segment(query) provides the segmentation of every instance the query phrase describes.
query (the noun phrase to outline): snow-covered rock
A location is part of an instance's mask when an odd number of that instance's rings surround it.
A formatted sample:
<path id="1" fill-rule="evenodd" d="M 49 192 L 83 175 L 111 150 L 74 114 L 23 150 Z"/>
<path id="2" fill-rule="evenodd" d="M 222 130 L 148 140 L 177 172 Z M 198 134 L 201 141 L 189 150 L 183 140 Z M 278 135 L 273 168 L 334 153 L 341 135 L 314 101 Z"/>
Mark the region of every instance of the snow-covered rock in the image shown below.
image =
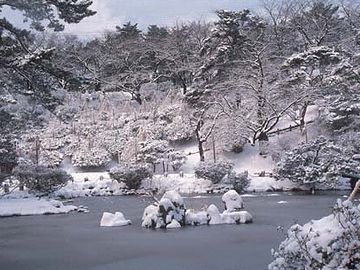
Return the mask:
<path id="1" fill-rule="evenodd" d="M 227 192 L 222 196 L 222 201 L 223 201 L 225 205 L 225 209 L 231 212 L 239 210 L 243 208 L 243 201 L 239 194 L 234 190 L 231 190 Z"/>
<path id="2" fill-rule="evenodd" d="M 34 198 L 11 199 L 0 199 L 0 217 L 21 216 L 33 215 L 54 214 L 61 214 L 68 213 L 74 211 L 81 210 L 77 207 L 72 205 L 64 205 L 61 201 L 49 199 L 40 199 L 33 197 Z"/>
<path id="3" fill-rule="evenodd" d="M 124 213 L 118 212 L 117 212 L 114 214 L 108 212 L 104 212 L 100 223 L 100 226 L 105 227 L 124 226 L 132 224 L 131 223 L 131 221 L 126 219 L 123 214 Z"/>
<path id="4" fill-rule="evenodd" d="M 179 222 L 177 220 L 173 219 L 170 223 L 166 225 L 166 229 L 172 229 L 181 228 L 181 226 Z"/>
<path id="5" fill-rule="evenodd" d="M 217 207 L 213 204 L 212 204 L 208 207 L 207 212 L 209 219 L 209 225 L 213 225 L 222 224 L 224 223 L 219 211 Z"/>
<path id="6" fill-rule="evenodd" d="M 162 199 L 167 199 L 173 203 L 175 207 L 184 206 L 184 201 L 182 197 L 181 197 L 179 193 L 173 190 L 172 191 L 168 191 L 163 195 Z"/>
<path id="7" fill-rule="evenodd" d="M 199 225 L 207 225 L 209 220 L 208 214 L 207 211 L 202 211 L 196 212 L 193 210 L 187 210 L 186 213 L 185 218 L 187 226 L 188 225 L 198 226 Z"/>
<path id="8" fill-rule="evenodd" d="M 228 193 L 225 197 L 225 199 L 231 207 L 222 213 L 219 210 L 213 203 L 204 211 L 186 210 L 183 198 L 178 193 L 173 191 L 169 191 L 164 194 L 159 203 L 146 207 L 142 219 L 142 226 L 148 228 L 171 228 L 174 226 L 178 227 L 178 223 L 180 226 L 191 225 L 195 226 L 202 225 L 233 224 L 243 224 L 252 222 L 252 215 L 246 211 L 238 211 L 240 204 L 243 208 L 243 203 L 241 198 L 235 191 Z"/>
<path id="9" fill-rule="evenodd" d="M 222 213 L 219 212 L 218 208 L 214 205 L 210 205 L 207 210 L 208 215 L 209 219 L 209 225 L 226 224 L 243 224 L 252 222 L 252 218 L 251 214 L 246 211 L 235 211 L 229 212 L 231 211 L 226 210 Z"/>
<path id="10" fill-rule="evenodd" d="M 253 217 L 252 216 L 249 212 L 245 211 L 241 211 L 229 212 L 226 210 L 221 214 L 221 218 L 223 222 L 223 224 L 243 224 L 250 223 L 253 221 Z"/>
<path id="11" fill-rule="evenodd" d="M 142 227 L 153 228 L 157 227 L 156 226 L 158 213 L 158 206 L 154 205 L 150 205 L 145 208 L 142 219 Z"/>
<path id="12" fill-rule="evenodd" d="M 142 220 L 142 226 L 149 228 L 167 228 L 167 225 L 171 224 L 174 220 L 178 222 L 181 226 L 185 225 L 185 214 L 186 210 L 184 202 L 182 197 L 175 191 L 167 191 L 163 196 L 157 205 L 151 205 L 145 208 Z"/>

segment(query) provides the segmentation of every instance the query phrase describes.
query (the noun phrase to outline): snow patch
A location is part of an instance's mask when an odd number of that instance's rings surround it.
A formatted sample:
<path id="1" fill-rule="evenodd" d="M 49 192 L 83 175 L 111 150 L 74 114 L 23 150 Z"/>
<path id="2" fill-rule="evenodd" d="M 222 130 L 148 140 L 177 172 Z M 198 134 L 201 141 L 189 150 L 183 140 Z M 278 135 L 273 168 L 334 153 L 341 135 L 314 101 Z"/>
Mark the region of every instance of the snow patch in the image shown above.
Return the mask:
<path id="1" fill-rule="evenodd" d="M 49 199 L 27 198 L 23 198 L 21 199 L 2 199 L 0 203 L 0 217 L 21 216 L 35 215 L 54 214 L 61 214 L 68 213 L 72 211 L 84 210 L 72 205 L 64 205 L 61 201 Z"/>

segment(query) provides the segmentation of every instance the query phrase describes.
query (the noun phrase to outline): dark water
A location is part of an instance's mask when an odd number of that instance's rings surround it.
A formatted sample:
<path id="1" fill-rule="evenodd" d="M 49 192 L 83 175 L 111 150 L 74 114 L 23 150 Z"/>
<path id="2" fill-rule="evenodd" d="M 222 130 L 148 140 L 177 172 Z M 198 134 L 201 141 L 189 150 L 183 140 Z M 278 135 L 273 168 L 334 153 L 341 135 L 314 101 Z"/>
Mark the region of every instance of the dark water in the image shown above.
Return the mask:
<path id="1" fill-rule="evenodd" d="M 340 194 L 328 193 L 314 196 L 308 195 L 292 195 L 268 196 L 244 197 L 245 207 L 254 217 L 254 223 L 243 225 L 227 225 L 188 227 L 170 231 L 142 229 L 140 225 L 143 209 L 150 203 L 147 199 L 136 197 L 102 197 L 75 199 L 74 205 L 88 205 L 90 213 L 76 213 L 65 215 L 0 218 L 0 270 L 51 270 L 55 269 L 68 270 L 96 269 L 137 270 L 249 270 L 266 269 L 271 260 L 271 248 L 276 247 L 285 236 L 276 230 L 279 225 L 287 228 L 296 222 L 301 223 L 320 218 L 330 213 L 333 205 Z M 100 228 L 99 223 L 104 211 L 122 211 L 126 217 L 133 221 L 133 225 L 126 227 Z M 222 205 L 220 195 L 203 198 L 186 198 L 187 208 L 197 208 L 214 203 L 221 209 Z M 278 204 L 279 201 L 287 201 L 287 204 Z"/>

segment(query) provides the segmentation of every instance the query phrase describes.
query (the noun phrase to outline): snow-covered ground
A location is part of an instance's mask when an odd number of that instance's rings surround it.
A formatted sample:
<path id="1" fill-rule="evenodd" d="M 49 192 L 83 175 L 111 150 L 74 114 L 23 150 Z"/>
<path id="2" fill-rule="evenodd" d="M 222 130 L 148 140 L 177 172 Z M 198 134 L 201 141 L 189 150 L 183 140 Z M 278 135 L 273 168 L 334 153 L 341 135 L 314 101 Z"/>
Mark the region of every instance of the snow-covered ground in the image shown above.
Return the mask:
<path id="1" fill-rule="evenodd" d="M 74 181 L 72 182 L 68 182 L 68 184 L 55 192 L 55 196 L 66 198 L 70 198 L 90 196 L 98 196 L 121 195 L 126 194 L 125 187 L 127 186 L 123 183 L 120 183 L 114 180 L 112 180 L 107 172 L 94 172 L 92 173 L 72 173 Z"/>
<path id="2" fill-rule="evenodd" d="M 271 177 L 270 177 L 249 176 L 251 177 L 251 181 L 249 186 L 246 191 L 258 192 L 275 191 L 290 191 L 296 189 L 300 188 L 299 187 L 298 185 L 292 182 L 287 180 L 283 181 L 278 181 Z M 305 190 L 309 189 L 306 187 L 301 187 L 301 189 Z"/>
<path id="3" fill-rule="evenodd" d="M 167 192 L 165 191 L 175 190 L 180 193 L 186 194 L 195 193 L 206 193 L 212 186 L 212 182 L 208 180 L 196 178 L 194 174 L 184 174 L 182 178 L 179 174 L 170 174 L 166 176 L 162 175 L 154 175 L 153 179 L 143 181 L 142 188 L 152 190 L 156 189 L 161 192 Z"/>
<path id="4" fill-rule="evenodd" d="M 33 215 L 56 214 L 63 214 L 68 213 L 72 211 L 81 211 L 79 212 L 87 211 L 83 208 L 78 207 L 71 205 L 65 205 L 61 202 L 57 200 L 32 197 L 33 198 L 8 199 L 2 199 L 0 202 L 0 217 L 21 216 Z"/>

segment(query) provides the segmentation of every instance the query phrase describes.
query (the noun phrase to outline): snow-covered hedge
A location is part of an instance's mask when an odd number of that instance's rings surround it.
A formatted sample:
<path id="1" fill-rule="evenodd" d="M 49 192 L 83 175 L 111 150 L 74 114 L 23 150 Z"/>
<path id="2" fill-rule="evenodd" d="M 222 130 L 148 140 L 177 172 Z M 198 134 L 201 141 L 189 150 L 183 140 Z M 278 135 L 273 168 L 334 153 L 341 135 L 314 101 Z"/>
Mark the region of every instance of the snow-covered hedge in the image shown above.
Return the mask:
<path id="1" fill-rule="evenodd" d="M 227 176 L 226 183 L 228 183 L 232 185 L 234 190 L 239 193 L 243 192 L 244 190 L 248 188 L 250 184 L 250 180 L 249 175 L 247 171 L 246 171 L 242 173 L 232 172 Z"/>
<path id="2" fill-rule="evenodd" d="M 89 167 L 100 167 L 106 165 L 111 159 L 110 155 L 105 149 L 99 148 L 87 148 L 83 147 L 78 149 L 74 153 L 72 157 L 72 164 L 76 167 L 84 168 Z"/>
<path id="3" fill-rule="evenodd" d="M 141 184 L 144 179 L 151 178 L 153 175 L 152 171 L 149 169 L 148 165 L 140 163 L 123 163 L 118 165 L 118 166 L 111 169 L 109 175 L 110 173 L 111 178 L 115 179 L 115 180 L 124 182 L 126 184 L 129 189 L 138 189 L 141 185 Z"/>
<path id="4" fill-rule="evenodd" d="M 63 170 L 59 169 L 48 168 L 44 166 L 39 166 L 26 164 L 22 165 L 18 165 L 13 172 L 15 177 L 19 180 L 21 184 L 25 185 L 28 189 L 32 191 L 45 192 L 45 193 L 52 192 L 59 188 L 63 185 L 72 180 L 71 176 Z"/>
<path id="5" fill-rule="evenodd" d="M 316 221 L 312 221 L 302 226 L 298 225 L 294 225 L 289 229 L 286 240 L 281 243 L 277 251 L 273 251 L 274 261 L 268 266 L 269 270 L 289 270 L 318 269 L 336 270 L 355 269 L 360 269 L 360 206 L 353 206 L 351 202 L 338 200 L 333 210 L 333 214 Z"/>
<path id="6" fill-rule="evenodd" d="M 201 162 L 195 169 L 195 173 L 196 177 L 211 180 L 214 184 L 218 183 L 227 175 L 232 171 L 233 167 L 231 163 L 223 161 L 220 161 L 215 163 L 211 162 Z"/>

